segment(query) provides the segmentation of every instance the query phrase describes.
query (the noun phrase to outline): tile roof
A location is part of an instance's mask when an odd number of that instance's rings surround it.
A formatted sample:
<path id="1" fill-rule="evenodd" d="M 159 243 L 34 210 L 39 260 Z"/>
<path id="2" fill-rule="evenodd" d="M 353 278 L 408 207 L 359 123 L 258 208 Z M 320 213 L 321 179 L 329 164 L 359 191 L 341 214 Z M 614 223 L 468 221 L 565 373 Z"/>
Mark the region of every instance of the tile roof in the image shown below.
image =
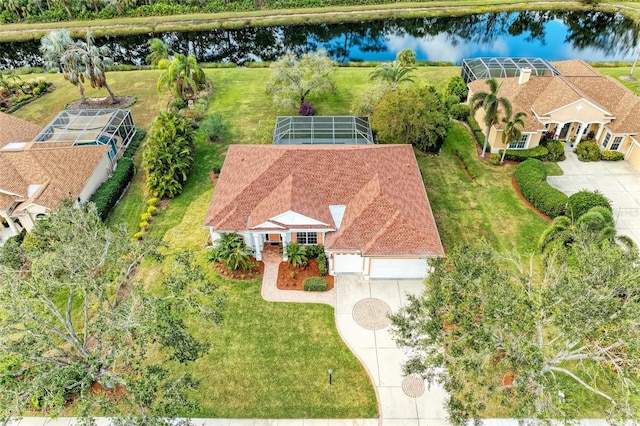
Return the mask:
<path id="1" fill-rule="evenodd" d="M 576 60 L 551 63 L 567 76 L 532 76 L 525 84 L 518 84 L 518 77 L 498 79 L 500 85 L 499 94 L 512 102 L 514 112 L 523 111 L 527 113 L 524 131 L 532 131 L 543 130 L 544 126 L 535 120 L 534 115 L 542 116 L 581 99 L 585 99 L 603 109 L 616 118 L 606 126 L 615 133 L 640 133 L 640 98 L 621 84 L 613 79 L 600 74 L 590 66 L 582 61 Z M 489 90 L 484 80 L 475 80 L 468 85 L 473 93 Z"/>
<path id="2" fill-rule="evenodd" d="M 0 151 L 0 193 L 11 194 L 13 202 L 20 202 L 15 211 L 17 212 L 30 204 L 34 203 L 47 208 L 53 208 L 62 200 L 66 198 L 77 198 L 98 165 L 109 149 L 107 145 L 99 146 L 87 146 L 75 147 L 70 144 L 57 143 L 55 147 L 51 146 L 47 143 L 30 143 L 23 150 Z M 2 197 L 0 208 L 6 208 L 7 197 Z"/>
<path id="3" fill-rule="evenodd" d="M 328 250 L 359 250 L 365 255 L 444 255 L 443 249 L 411 145 L 368 145 L 354 146 L 316 145 L 232 145 L 229 150 L 204 224 L 220 232 L 249 230 L 286 211 L 292 211 L 327 224 L 315 226 L 311 229 L 336 229 L 329 205 L 346 205 L 341 225 L 337 231 L 327 233 L 325 244 Z M 284 225 L 286 229 L 310 229 L 305 227 Z"/>
<path id="4" fill-rule="evenodd" d="M 34 124 L 5 113 L 0 112 L 0 148 L 10 142 L 25 142 L 33 140 L 41 130 L 42 128 Z"/>

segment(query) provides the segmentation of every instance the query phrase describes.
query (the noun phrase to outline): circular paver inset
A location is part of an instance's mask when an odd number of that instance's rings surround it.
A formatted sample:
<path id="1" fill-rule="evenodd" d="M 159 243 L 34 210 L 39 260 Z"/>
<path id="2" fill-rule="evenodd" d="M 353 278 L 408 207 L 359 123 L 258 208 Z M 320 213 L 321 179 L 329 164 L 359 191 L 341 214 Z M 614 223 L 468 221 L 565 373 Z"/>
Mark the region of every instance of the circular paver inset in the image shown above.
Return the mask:
<path id="1" fill-rule="evenodd" d="M 357 324 L 366 329 L 373 330 L 381 329 L 390 324 L 391 309 L 384 301 L 374 298 L 367 298 L 359 301 L 354 305 L 352 315 Z"/>
<path id="2" fill-rule="evenodd" d="M 423 395 L 425 391 L 425 387 L 424 380 L 418 377 L 414 376 L 408 376 L 403 379 L 401 386 L 404 393 L 408 396 L 413 398 L 417 398 Z"/>

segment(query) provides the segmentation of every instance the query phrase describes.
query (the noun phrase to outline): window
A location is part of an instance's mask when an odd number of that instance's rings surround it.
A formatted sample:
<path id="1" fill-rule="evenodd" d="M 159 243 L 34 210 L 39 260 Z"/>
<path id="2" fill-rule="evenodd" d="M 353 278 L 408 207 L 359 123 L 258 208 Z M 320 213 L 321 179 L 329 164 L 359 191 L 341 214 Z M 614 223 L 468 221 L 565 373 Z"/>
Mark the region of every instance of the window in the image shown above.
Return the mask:
<path id="1" fill-rule="evenodd" d="M 530 134 L 523 134 L 520 140 L 519 141 L 510 143 L 508 146 L 509 149 L 525 149 L 527 146 L 529 140 Z"/>
<path id="2" fill-rule="evenodd" d="M 607 132 L 604 139 L 602 143 L 602 148 L 606 149 L 609 141 L 611 137 L 611 133 L 609 133 Z"/>
<path id="3" fill-rule="evenodd" d="M 318 240 L 316 232 L 297 232 L 296 235 L 296 239 L 297 243 L 301 244 L 305 244 L 312 245 L 317 244 Z"/>
<path id="4" fill-rule="evenodd" d="M 615 137 L 613 141 L 610 149 L 613 151 L 617 151 L 619 149 L 621 142 L 622 144 L 623 137 L 621 136 L 617 136 L 619 137 Z"/>

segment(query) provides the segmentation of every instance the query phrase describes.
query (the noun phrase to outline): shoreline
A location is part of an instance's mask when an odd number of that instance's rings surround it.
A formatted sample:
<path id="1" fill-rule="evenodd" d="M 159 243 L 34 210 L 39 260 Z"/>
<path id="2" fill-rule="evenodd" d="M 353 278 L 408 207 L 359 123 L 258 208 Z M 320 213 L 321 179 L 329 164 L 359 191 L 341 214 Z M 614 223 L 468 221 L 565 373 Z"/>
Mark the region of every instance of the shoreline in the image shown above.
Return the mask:
<path id="1" fill-rule="evenodd" d="M 247 26 L 261 26 L 348 22 L 379 19 L 443 16 L 456 16 L 477 13 L 504 12 L 527 10 L 547 11 L 552 10 L 596 10 L 604 12 L 620 13 L 632 19 L 640 25 L 640 3 L 630 3 L 639 7 L 608 2 L 604 2 L 595 6 L 585 5 L 578 1 L 537 1 L 533 2 L 488 0 L 481 3 L 477 0 L 452 1 L 442 1 L 386 4 L 382 5 L 340 6 L 321 8 L 293 9 L 274 9 L 255 11 L 211 13 L 141 17 L 123 17 L 104 20 L 8 24 L 0 26 L 0 43 L 5 42 L 36 40 L 53 30 L 64 28 L 68 29 L 74 37 L 82 36 L 89 28 L 96 36 L 141 34 L 153 32 L 180 31 L 195 31 L 237 28 Z"/>

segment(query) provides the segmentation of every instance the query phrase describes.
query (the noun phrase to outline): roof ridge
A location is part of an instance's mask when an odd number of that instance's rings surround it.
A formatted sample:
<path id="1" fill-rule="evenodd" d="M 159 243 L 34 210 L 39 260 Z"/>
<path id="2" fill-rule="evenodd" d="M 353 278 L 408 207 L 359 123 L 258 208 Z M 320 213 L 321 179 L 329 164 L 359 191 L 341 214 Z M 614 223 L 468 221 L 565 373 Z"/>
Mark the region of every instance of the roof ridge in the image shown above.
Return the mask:
<path id="1" fill-rule="evenodd" d="M 378 240 L 380 238 L 384 235 L 391 225 L 396 219 L 397 217 L 401 215 L 400 210 L 394 205 L 396 204 L 389 201 L 391 205 L 395 206 L 395 213 L 385 222 L 384 226 L 380 227 L 378 230 L 369 241 L 361 250 L 362 254 L 365 254 Z M 388 197 L 382 196 L 386 199 Z"/>

